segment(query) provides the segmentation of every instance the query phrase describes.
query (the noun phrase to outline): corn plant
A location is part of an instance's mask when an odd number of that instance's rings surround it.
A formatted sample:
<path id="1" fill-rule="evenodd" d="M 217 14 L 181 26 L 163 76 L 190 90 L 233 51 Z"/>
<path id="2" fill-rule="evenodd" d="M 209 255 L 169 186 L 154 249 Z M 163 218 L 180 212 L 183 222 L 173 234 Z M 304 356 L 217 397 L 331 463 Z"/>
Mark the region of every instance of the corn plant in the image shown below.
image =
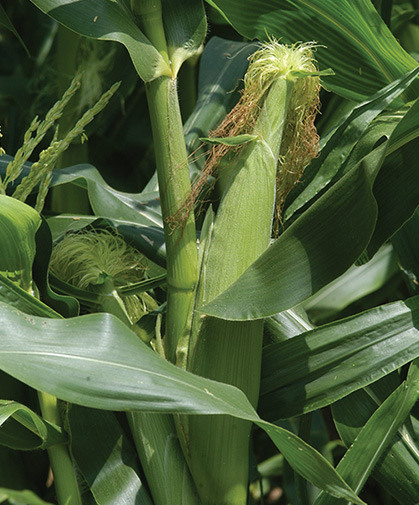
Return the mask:
<path id="1" fill-rule="evenodd" d="M 417 504 L 419 500 L 418 420 L 419 350 L 416 241 L 419 198 L 417 162 L 419 68 L 414 57 L 416 6 L 389 2 L 312 0 L 294 1 L 164 0 L 31 0 L 37 16 L 49 15 L 51 47 L 56 49 L 59 99 L 44 116 L 32 121 L 15 156 L 0 156 L 0 370 L 0 502 L 26 504 L 241 505 L 272 502 L 276 490 L 283 494 L 274 502 L 307 505 L 381 503 Z M 114 102 L 131 100 L 121 45 L 129 55 L 146 101 L 153 144 L 155 173 L 139 193 L 123 191 L 108 185 L 97 168 L 87 163 L 97 114 L 113 124 L 123 120 Z M 27 455 L 36 454 L 42 484 L 31 482 L 23 470 Z M 121 77 L 106 92 L 100 79 L 112 58 Z M 24 38 L 3 8 L 0 21 L 23 44 Z M 207 36 L 209 25 L 228 31 L 236 40 Z M 136 164 L 146 172 L 148 150 Z M 199 61 L 199 85 L 195 104 L 194 87 Z M 102 139 L 103 149 L 112 137 L 111 128 Z M 379 482 L 377 496 L 371 495 L 372 481 Z"/>

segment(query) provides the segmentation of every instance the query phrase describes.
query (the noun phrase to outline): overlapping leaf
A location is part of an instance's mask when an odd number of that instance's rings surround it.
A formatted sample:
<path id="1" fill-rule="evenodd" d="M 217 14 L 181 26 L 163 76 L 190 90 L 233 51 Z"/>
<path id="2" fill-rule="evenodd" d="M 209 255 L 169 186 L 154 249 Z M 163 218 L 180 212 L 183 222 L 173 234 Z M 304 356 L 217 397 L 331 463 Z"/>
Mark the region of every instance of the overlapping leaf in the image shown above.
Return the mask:
<path id="1" fill-rule="evenodd" d="M 117 2 L 110 0 L 33 0 L 34 4 L 41 10 L 68 28 L 84 36 L 101 40 L 110 40 L 122 43 L 128 50 L 138 73 L 144 81 L 148 81 L 163 73 L 170 75 L 170 70 L 161 55 L 137 26 L 133 14 L 124 2 Z"/>
<path id="2" fill-rule="evenodd" d="M 360 255 L 369 241 L 375 226 L 377 214 L 377 206 L 371 190 L 383 160 L 386 146 L 382 145 L 367 156 L 320 198 L 298 219 L 253 263 L 239 279 L 220 295 L 199 310 L 203 313 L 230 320 L 245 320 L 266 317 L 288 309 L 303 301 L 349 268 Z"/>
<path id="3" fill-rule="evenodd" d="M 419 356 L 419 332 L 416 321 L 419 313 L 419 298 L 415 297 L 406 302 L 395 302 L 296 336 L 286 341 L 270 345 L 264 349 L 262 370 L 261 393 L 259 408 L 262 416 L 269 419 L 287 418 L 325 406 L 375 381 Z"/>
<path id="4" fill-rule="evenodd" d="M 339 463 L 337 468 L 339 472 L 351 485 L 359 493 L 368 477 L 403 422 L 418 399 L 419 393 L 419 374 L 417 362 L 412 362 L 407 380 L 396 389 L 373 414 Z M 340 502 L 323 494 L 316 500 L 315 505 L 332 505 Z"/>
<path id="5" fill-rule="evenodd" d="M 60 427 L 56 426 L 49 422 L 44 420 L 31 410 L 25 406 L 17 402 L 8 400 L 0 400 L 0 444 L 14 449 L 23 450 L 45 449 L 47 447 L 54 444 L 67 442 L 67 437 Z"/>
<path id="6" fill-rule="evenodd" d="M 327 462 L 312 448 L 292 433 L 261 420 L 256 414 L 243 393 L 232 386 L 216 382 L 193 375 L 167 362 L 154 353 L 117 319 L 107 314 L 96 314 L 66 320 L 46 319 L 26 315 L 4 304 L 0 304 L 0 317 L 4 323 L 0 329 L 3 345 L 0 351 L 0 368 L 13 376 L 37 389 L 47 392 L 72 403 L 109 410 L 143 410 L 149 412 L 181 412 L 191 414 L 227 414 L 254 422 L 266 431 L 296 471 L 322 489 L 335 496 L 344 498 L 359 504 L 363 503 L 350 489 Z"/>
<path id="7" fill-rule="evenodd" d="M 256 0 L 245 4 L 229 0 L 206 0 L 212 5 L 219 9 L 238 32 L 250 39 L 258 38 L 264 40 L 267 35 L 274 36 L 287 43 L 294 43 L 298 41 L 316 41 L 319 45 L 316 55 L 321 68 L 332 68 L 336 75 L 325 79 L 328 88 L 346 98 L 358 101 L 366 98 L 385 85 L 395 80 L 417 65 L 414 59 L 402 49 L 369 0 L 342 0 L 338 2 L 331 0 Z M 418 90 L 417 84 L 407 95 L 412 99 L 416 98 Z"/>

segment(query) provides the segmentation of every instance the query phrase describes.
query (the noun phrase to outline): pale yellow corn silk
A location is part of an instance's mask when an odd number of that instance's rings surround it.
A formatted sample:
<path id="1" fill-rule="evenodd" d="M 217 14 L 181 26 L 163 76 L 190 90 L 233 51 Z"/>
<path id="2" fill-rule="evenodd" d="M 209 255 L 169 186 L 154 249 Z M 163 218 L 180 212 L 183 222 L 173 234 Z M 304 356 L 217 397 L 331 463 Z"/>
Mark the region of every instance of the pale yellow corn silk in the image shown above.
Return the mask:
<path id="1" fill-rule="evenodd" d="M 138 282 L 144 279 L 147 266 L 146 259 L 135 249 L 124 241 L 122 237 L 106 230 L 92 230 L 70 233 L 54 246 L 50 263 L 50 269 L 58 278 L 81 289 L 90 290 L 105 280 L 110 279 L 115 287 L 124 286 Z M 136 322 L 147 312 L 156 308 L 157 304 L 149 294 L 144 292 L 140 294 L 121 295 L 124 305 L 132 323 Z"/>
<path id="2" fill-rule="evenodd" d="M 126 243 L 122 237 L 106 230 L 91 230 L 68 234 L 59 242 L 55 245 L 51 256 L 50 267 L 53 273 L 60 279 L 81 289 L 90 289 L 101 282 L 105 276 L 113 281 L 116 286 L 138 282 L 144 279 L 144 274 L 146 266 L 144 257 L 130 245 Z"/>
<path id="3" fill-rule="evenodd" d="M 314 123 L 319 107 L 320 80 L 318 76 L 308 74 L 318 72 L 313 55 L 315 43 L 300 43 L 287 46 L 271 38 L 269 42 L 261 44 L 261 48 L 251 55 L 249 67 L 244 79 L 244 88 L 239 101 L 216 130 L 210 132 L 209 136 L 218 138 L 235 136 L 243 134 L 256 134 L 254 127 L 265 97 L 272 83 L 277 79 L 287 79 L 293 81 L 294 85 L 288 109 L 277 169 L 276 207 L 274 229 L 276 234 L 278 233 L 282 209 L 287 195 L 301 178 L 304 168 L 318 152 L 318 137 Z M 230 146 L 216 143 L 211 149 L 203 171 L 194 183 L 191 193 L 180 208 L 168 221 L 173 229 L 185 223 L 188 213 L 192 211 L 210 177 L 214 176 L 234 158 L 243 146 Z"/>

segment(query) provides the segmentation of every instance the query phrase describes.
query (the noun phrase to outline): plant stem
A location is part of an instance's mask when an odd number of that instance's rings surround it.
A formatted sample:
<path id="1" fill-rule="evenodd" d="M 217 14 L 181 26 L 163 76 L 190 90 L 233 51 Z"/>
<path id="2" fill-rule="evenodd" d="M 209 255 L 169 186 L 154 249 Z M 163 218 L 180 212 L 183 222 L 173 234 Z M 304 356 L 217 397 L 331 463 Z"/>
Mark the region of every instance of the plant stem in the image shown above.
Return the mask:
<path id="1" fill-rule="evenodd" d="M 168 288 L 166 330 L 166 354 L 170 360 L 181 366 L 185 366 L 191 315 L 193 307 L 195 287 L 197 282 L 197 258 L 196 235 L 193 212 L 191 211 L 185 224 L 180 224 L 177 229 L 171 230 L 165 221 L 178 210 L 189 193 L 191 188 L 188 162 L 177 95 L 176 82 L 169 77 L 163 76 L 147 84 L 146 88 L 153 133 L 162 212 L 165 223 L 165 235 L 167 254 L 167 282 Z"/>
<path id="2" fill-rule="evenodd" d="M 176 79 L 166 76 L 162 76 L 146 84 L 146 92 L 153 133 L 160 197 L 164 226 L 167 255 L 167 310 L 165 344 L 167 358 L 181 367 L 186 368 L 187 353 L 195 290 L 197 282 L 197 255 L 195 223 L 192 208 L 185 223 L 179 223 L 173 230 L 168 224 L 168 218 L 176 213 L 191 191 L 190 176 L 181 115 L 178 100 Z M 160 0 L 131 0 L 131 8 L 138 18 L 141 28 L 163 57 L 168 61 L 168 53 L 163 25 Z"/>
<path id="3" fill-rule="evenodd" d="M 54 481 L 57 498 L 59 505 L 82 505 L 78 484 L 72 460 L 67 446 L 63 444 L 58 444 L 52 446 L 47 449 L 54 477 Z M 49 421 L 59 426 L 62 426 L 62 421 L 59 409 L 57 398 L 47 393 L 38 392 L 38 396 L 42 414 L 45 420 Z"/>

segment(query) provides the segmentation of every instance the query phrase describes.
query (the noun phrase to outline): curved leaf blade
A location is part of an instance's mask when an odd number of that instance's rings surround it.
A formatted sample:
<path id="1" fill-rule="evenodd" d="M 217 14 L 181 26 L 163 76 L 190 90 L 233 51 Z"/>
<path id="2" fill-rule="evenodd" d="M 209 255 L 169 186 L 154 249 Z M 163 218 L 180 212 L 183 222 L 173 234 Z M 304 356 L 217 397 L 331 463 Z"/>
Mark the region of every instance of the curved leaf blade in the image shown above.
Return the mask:
<path id="1" fill-rule="evenodd" d="M 408 379 L 397 388 L 372 415 L 338 465 L 337 469 L 342 476 L 357 492 L 361 490 L 372 470 L 410 412 L 419 396 L 419 377 L 417 364 L 413 361 Z M 323 494 L 316 500 L 315 505 L 331 505 L 336 502 L 331 500 L 329 496 Z"/>
<path id="2" fill-rule="evenodd" d="M 419 297 L 414 297 L 405 302 L 396 302 L 373 309 L 360 314 L 316 329 L 264 348 L 259 411 L 263 417 L 272 420 L 299 415 L 330 404 L 375 381 L 413 360 L 419 356 L 419 332 L 416 321 L 419 314 Z"/>
<path id="3" fill-rule="evenodd" d="M 312 480 L 314 484 L 335 496 L 351 500 L 355 503 L 363 504 L 326 460 L 314 449 L 290 432 L 261 420 L 242 392 L 235 387 L 193 375 L 162 359 L 138 339 L 122 322 L 109 314 L 94 314 L 71 319 L 54 320 L 28 316 L 0 303 L 0 317 L 4 323 L 0 329 L 3 345 L 0 351 L 0 368 L 22 381 L 72 403 L 110 410 L 141 410 L 149 412 L 201 414 L 225 414 L 254 422 L 267 432 L 281 452 L 285 454 L 296 471 Z"/>
<path id="4" fill-rule="evenodd" d="M 123 2 L 108 0 L 31 0 L 40 10 L 68 28 L 84 36 L 96 39 L 116 41 L 124 45 L 129 52 L 136 70 L 142 79 L 147 82 L 161 75 L 170 75 L 170 70 L 161 55 L 137 26 L 132 13 Z"/>
<path id="5" fill-rule="evenodd" d="M 24 289 L 28 291 L 31 287 L 32 275 L 32 266 L 35 255 L 35 235 L 41 223 L 41 219 L 38 213 L 31 207 L 17 200 L 5 195 L 0 195 L 0 273 L 16 282 Z"/>
<path id="6" fill-rule="evenodd" d="M 294 43 L 301 40 L 306 41 L 315 40 L 319 45 L 316 56 L 321 68 L 332 68 L 336 75 L 332 77 L 325 77 L 324 81 L 329 89 L 349 99 L 358 101 L 366 98 L 385 85 L 393 81 L 418 65 L 415 61 L 398 43 L 369 0 L 342 0 L 338 2 L 331 0 L 255 0 L 244 4 L 228 0 L 207 0 L 209 4 L 219 9 L 238 32 L 250 39 L 258 38 L 262 40 L 266 39 L 266 34 L 279 38 L 287 43 Z M 409 91 L 410 100 L 416 98 L 418 89 L 415 83 L 415 88 Z"/>
<path id="7" fill-rule="evenodd" d="M 18 450 L 25 450 L 44 449 L 51 445 L 59 443 L 66 443 L 68 440 L 61 428 L 43 419 L 27 407 L 17 402 L 8 400 L 0 400 L 0 444 Z"/>
<path id="8" fill-rule="evenodd" d="M 377 205 L 371 190 L 384 158 L 386 145 L 383 144 L 363 159 L 320 198 L 275 241 L 244 273 L 235 283 L 213 300 L 201 308 L 198 312 L 229 320 L 246 320 L 267 317 L 283 311 L 300 303 L 347 270 L 361 254 L 369 241 L 374 229 L 377 215 Z"/>

